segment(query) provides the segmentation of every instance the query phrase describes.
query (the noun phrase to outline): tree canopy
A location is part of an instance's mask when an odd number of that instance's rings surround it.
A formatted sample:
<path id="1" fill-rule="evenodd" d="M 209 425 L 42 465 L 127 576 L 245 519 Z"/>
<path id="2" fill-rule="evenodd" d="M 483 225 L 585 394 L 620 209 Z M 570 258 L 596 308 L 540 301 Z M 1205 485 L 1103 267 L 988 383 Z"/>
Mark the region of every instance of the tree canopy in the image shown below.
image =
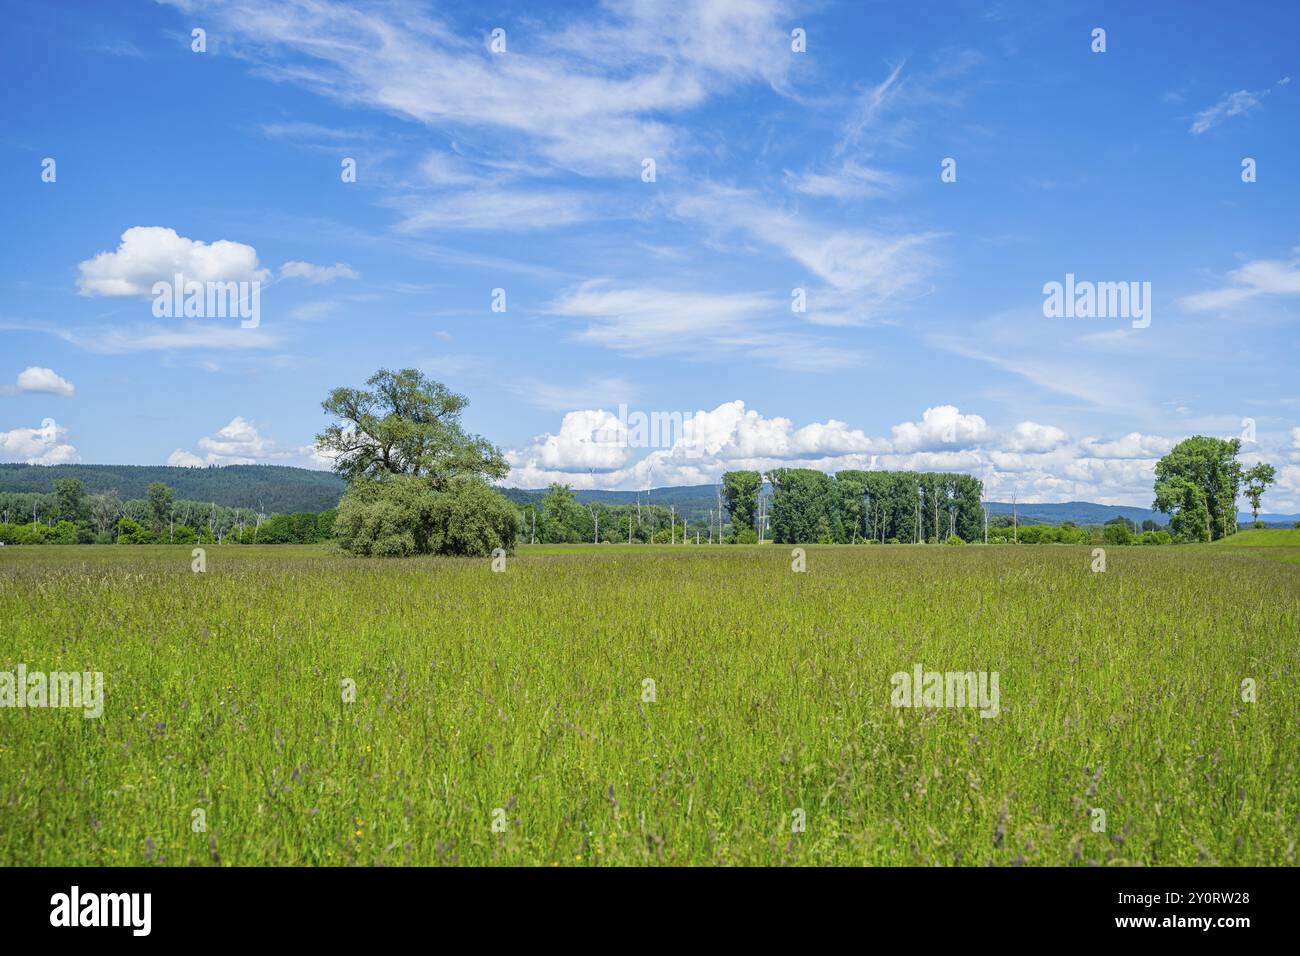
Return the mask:
<path id="1" fill-rule="evenodd" d="M 464 432 L 460 416 L 469 400 L 412 368 L 394 372 L 382 368 L 366 381 L 367 389 L 341 387 L 333 389 L 321 407 L 337 420 L 316 437 L 319 450 L 334 460 L 334 470 L 349 481 L 363 476 L 410 475 L 427 478 L 432 488 L 442 488 L 455 476 L 475 476 L 486 479 L 503 479 L 510 470 L 501 451 L 484 438 Z"/>
<path id="2" fill-rule="evenodd" d="M 1260 523 L 1258 517 L 1261 504 L 1261 498 L 1268 486 L 1276 481 L 1276 470 L 1273 465 L 1260 462 L 1245 472 L 1243 477 L 1245 482 L 1245 493 L 1252 505 L 1252 521 L 1256 524 Z"/>
<path id="3" fill-rule="evenodd" d="M 756 528 L 759 499 L 762 483 L 762 475 L 757 471 L 729 471 L 722 475 L 723 487 L 722 491 L 726 509 L 731 520 L 734 535 L 739 536 L 746 529 L 752 530 Z"/>
<path id="4" fill-rule="evenodd" d="M 1183 541 L 1212 541 L 1233 534 L 1237 530 L 1236 503 L 1242 479 L 1242 467 L 1236 460 L 1241 444 L 1239 439 L 1222 439 L 1205 436 L 1193 436 L 1179 443 L 1156 464 L 1153 508 L 1171 515 L 1170 526 L 1176 538 Z"/>

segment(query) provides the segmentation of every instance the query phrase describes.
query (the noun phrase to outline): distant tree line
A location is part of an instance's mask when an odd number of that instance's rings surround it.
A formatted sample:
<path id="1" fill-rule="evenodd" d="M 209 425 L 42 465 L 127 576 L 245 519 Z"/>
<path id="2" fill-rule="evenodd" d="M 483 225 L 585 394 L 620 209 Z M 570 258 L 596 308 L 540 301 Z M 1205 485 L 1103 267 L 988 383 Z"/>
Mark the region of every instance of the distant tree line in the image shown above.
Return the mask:
<path id="1" fill-rule="evenodd" d="M 173 488 L 176 498 L 236 507 L 253 506 L 266 514 L 320 512 L 337 505 L 345 484 L 332 472 L 276 465 L 233 465 L 194 467 L 136 465 L 96 465 L 68 464 L 52 466 L 4 463 L 0 467 L 0 492 L 50 493 L 56 479 L 79 478 L 90 495 L 115 491 L 125 500 L 139 500 L 147 497 L 149 484 L 160 483 Z"/>
<path id="2" fill-rule="evenodd" d="M 0 542 L 7 544 L 67 544 L 312 543 L 328 539 L 332 535 L 335 510 L 267 515 L 256 510 L 176 498 L 172 487 L 157 481 L 146 487 L 147 497 L 123 500 L 115 490 L 90 495 L 79 478 L 55 479 L 53 493 L 21 492 L 0 492 Z"/>
<path id="3" fill-rule="evenodd" d="M 521 539 L 529 543 L 662 543 L 666 544 L 709 543 L 721 540 L 722 529 L 719 521 L 687 521 L 674 506 L 657 505 L 649 501 L 618 505 L 599 502 L 583 505 L 569 486 L 553 482 L 539 504 L 527 503 L 516 506 Z"/>
<path id="4" fill-rule="evenodd" d="M 966 474 L 845 470 L 833 475 L 807 468 L 776 468 L 763 475 L 756 471 L 734 471 L 723 474 L 723 488 L 732 527 L 730 540 L 742 543 L 769 537 L 776 543 L 916 543 L 982 539 L 984 512 L 981 502 L 981 481 Z M 761 497 L 764 476 L 771 487 L 770 503 Z"/>

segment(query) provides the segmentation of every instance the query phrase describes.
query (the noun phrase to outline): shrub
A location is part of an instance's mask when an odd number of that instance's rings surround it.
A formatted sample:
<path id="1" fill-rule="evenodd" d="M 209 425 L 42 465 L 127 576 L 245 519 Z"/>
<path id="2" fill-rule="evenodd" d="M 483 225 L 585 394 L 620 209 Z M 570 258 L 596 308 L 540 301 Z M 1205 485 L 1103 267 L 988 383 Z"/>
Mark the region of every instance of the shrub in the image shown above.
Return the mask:
<path id="1" fill-rule="evenodd" d="M 359 478 L 352 483 L 340 503 L 333 527 L 343 549 L 362 555 L 395 557 L 429 553 L 485 557 L 498 547 L 513 551 L 517 532 L 517 516 L 510 503 L 479 478 L 456 478 L 437 491 L 423 477 L 395 475 L 381 478 Z"/>
<path id="2" fill-rule="evenodd" d="M 0 541 L 7 545 L 40 544 L 46 541 L 48 529 L 44 525 L 36 524 L 0 524 Z"/>
<path id="3" fill-rule="evenodd" d="M 193 544 L 198 542 L 199 538 L 199 533 L 192 527 L 184 524 L 176 526 L 171 530 L 170 537 L 170 543 L 181 544 Z"/>
<path id="4" fill-rule="evenodd" d="M 1104 543 L 1110 545 L 1127 545 L 1132 543 L 1132 535 L 1127 523 L 1117 522 L 1104 525 L 1102 536 Z"/>
<path id="5" fill-rule="evenodd" d="M 1138 540 L 1141 545 L 1165 545 L 1173 543 L 1173 538 L 1167 531 L 1161 530 L 1151 531 L 1143 532 Z"/>
<path id="6" fill-rule="evenodd" d="M 133 519 L 125 516 L 118 520 L 118 529 L 117 544 L 143 544 L 156 543 L 157 538 L 153 533 Z"/>
<path id="7" fill-rule="evenodd" d="M 742 528 L 735 537 L 736 544 L 754 544 L 758 543 L 758 536 L 756 531 L 751 528 Z"/>
<path id="8" fill-rule="evenodd" d="M 61 520 L 48 530 L 45 542 L 53 544 L 77 544 L 77 529 L 71 521 Z"/>
<path id="9" fill-rule="evenodd" d="M 950 545 L 965 545 L 964 541 L 960 536 L 953 534 L 946 539 L 945 544 Z"/>
<path id="10" fill-rule="evenodd" d="M 430 545 L 434 553 L 451 555 L 486 556 L 499 547 L 513 552 L 518 531 L 518 516 L 512 504 L 480 478 L 460 477 L 449 482 L 445 490 L 435 492 L 430 514 L 431 524 Z"/>

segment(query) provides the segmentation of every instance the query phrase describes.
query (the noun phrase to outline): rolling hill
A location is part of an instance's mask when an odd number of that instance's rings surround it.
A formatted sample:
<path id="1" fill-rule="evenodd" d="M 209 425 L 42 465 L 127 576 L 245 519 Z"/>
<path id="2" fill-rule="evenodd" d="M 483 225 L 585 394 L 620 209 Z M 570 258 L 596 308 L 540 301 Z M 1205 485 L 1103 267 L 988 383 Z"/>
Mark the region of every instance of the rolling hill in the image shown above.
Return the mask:
<path id="1" fill-rule="evenodd" d="M 253 507 L 268 513 L 304 511 L 319 512 L 335 506 L 345 487 L 343 480 L 329 472 L 284 466 L 260 465 L 233 465 L 198 468 L 167 466 L 96 465 L 54 465 L 0 464 L 0 492 L 52 492 L 55 479 L 79 478 L 91 494 L 114 490 L 124 499 L 145 498 L 147 485 L 160 481 L 174 489 L 177 498 L 207 502 L 230 507 Z"/>

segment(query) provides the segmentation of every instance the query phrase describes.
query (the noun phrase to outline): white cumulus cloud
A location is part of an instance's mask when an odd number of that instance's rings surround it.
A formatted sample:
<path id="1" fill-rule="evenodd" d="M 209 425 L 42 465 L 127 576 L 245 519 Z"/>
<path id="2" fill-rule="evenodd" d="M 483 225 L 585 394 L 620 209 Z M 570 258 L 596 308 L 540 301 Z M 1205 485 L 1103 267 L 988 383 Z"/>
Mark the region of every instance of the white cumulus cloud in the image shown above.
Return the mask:
<path id="1" fill-rule="evenodd" d="M 80 460 L 76 448 L 67 442 L 68 430 L 60 425 L 52 418 L 44 418 L 39 428 L 18 428 L 0 433 L 0 460 L 11 461 L 23 461 L 29 464 L 48 465 L 75 463 Z"/>
<path id="2" fill-rule="evenodd" d="M 167 464 L 184 467 L 266 463 L 325 469 L 331 467 L 332 461 L 312 445 L 307 445 L 288 448 L 282 447 L 273 439 L 262 434 L 256 423 L 241 416 L 235 416 L 230 422 L 211 435 L 199 438 L 196 444 L 198 452 L 178 448 L 168 456 Z"/>
<path id="3" fill-rule="evenodd" d="M 47 367 L 31 366 L 20 372 L 14 385 L 10 386 L 0 386 L 0 394 L 41 393 L 71 396 L 75 390 L 74 385 Z"/>
<path id="4" fill-rule="evenodd" d="M 135 226 L 124 231 L 117 250 L 101 252 L 79 264 L 78 286 L 81 295 L 119 297 L 150 295 L 153 284 L 160 281 L 172 282 L 178 272 L 188 281 L 264 281 L 270 277 L 269 270 L 260 268 L 256 251 L 252 246 L 228 240 L 219 240 L 209 243 L 180 236 L 174 229 L 157 226 Z"/>

